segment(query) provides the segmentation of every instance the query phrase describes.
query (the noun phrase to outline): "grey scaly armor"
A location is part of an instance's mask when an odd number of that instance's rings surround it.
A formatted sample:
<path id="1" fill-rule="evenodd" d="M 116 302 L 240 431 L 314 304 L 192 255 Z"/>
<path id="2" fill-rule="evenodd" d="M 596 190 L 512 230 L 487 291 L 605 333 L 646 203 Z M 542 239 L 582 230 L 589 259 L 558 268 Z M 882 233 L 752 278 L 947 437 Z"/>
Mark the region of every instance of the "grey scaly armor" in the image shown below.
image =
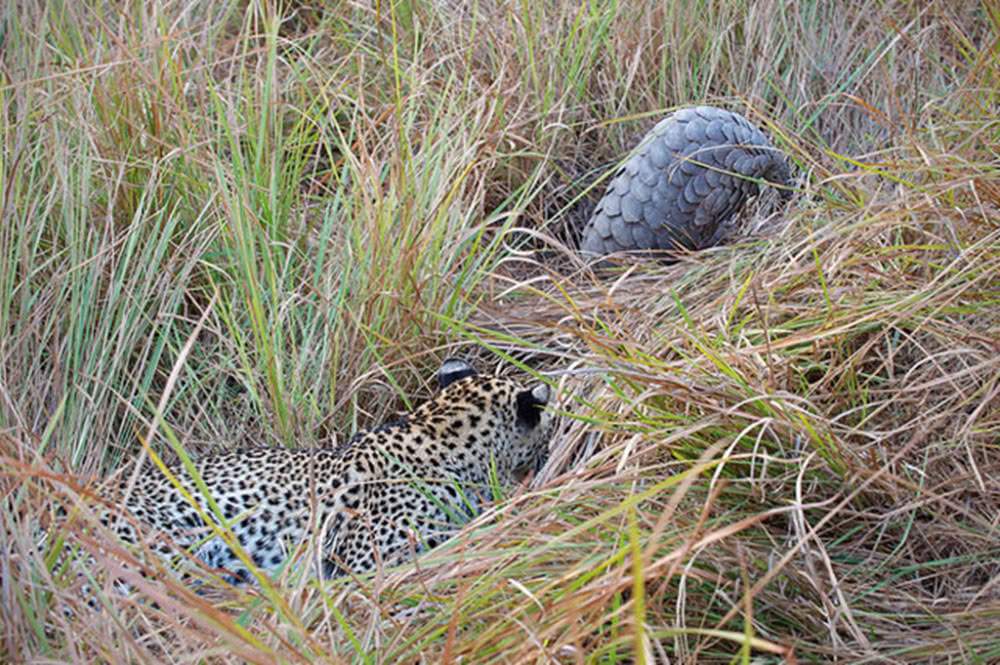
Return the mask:
<path id="1" fill-rule="evenodd" d="M 700 106 L 680 110 L 661 121 L 650 131 L 627 161 L 620 167 L 585 228 L 581 248 L 585 254 L 601 256 L 616 252 L 642 250 L 701 249 L 718 243 L 726 231 L 726 224 L 758 189 L 759 180 L 786 186 L 790 182 L 789 167 L 784 156 L 759 129 L 738 114 L 715 107 Z"/>

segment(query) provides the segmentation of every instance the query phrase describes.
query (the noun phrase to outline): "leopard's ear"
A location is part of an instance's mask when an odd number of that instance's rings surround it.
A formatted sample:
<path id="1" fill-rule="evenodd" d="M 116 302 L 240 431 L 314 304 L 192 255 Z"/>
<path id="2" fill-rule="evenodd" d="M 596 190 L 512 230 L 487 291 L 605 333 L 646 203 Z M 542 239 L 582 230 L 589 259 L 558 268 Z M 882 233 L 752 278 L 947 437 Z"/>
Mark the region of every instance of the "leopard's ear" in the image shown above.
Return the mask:
<path id="1" fill-rule="evenodd" d="M 476 370 L 465 360 L 454 358 L 449 358 L 444 361 L 437 374 L 439 388 L 443 390 L 453 383 L 461 379 L 478 374 Z"/>
<path id="2" fill-rule="evenodd" d="M 541 413 L 543 408 L 548 404 L 551 395 L 549 387 L 543 383 L 539 383 L 534 388 L 520 392 L 517 396 L 517 412 L 519 420 L 530 427 L 535 427 L 541 420 Z"/>

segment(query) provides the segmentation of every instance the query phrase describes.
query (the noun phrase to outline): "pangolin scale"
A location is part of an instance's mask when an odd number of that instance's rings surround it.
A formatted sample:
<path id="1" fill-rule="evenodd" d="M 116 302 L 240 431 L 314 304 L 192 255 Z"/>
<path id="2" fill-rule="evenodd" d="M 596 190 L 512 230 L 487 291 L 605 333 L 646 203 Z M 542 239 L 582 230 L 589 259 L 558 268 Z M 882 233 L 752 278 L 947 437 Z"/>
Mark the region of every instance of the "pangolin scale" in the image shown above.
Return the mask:
<path id="1" fill-rule="evenodd" d="M 699 106 L 679 110 L 661 121 L 651 130 L 615 175 L 584 230 L 581 249 L 586 255 L 604 256 L 612 253 L 651 250 L 701 249 L 717 244 L 725 233 L 729 222 L 751 195 L 757 194 L 760 181 L 785 186 L 790 185 L 790 172 L 786 158 L 757 127 L 738 114 L 717 107 Z"/>

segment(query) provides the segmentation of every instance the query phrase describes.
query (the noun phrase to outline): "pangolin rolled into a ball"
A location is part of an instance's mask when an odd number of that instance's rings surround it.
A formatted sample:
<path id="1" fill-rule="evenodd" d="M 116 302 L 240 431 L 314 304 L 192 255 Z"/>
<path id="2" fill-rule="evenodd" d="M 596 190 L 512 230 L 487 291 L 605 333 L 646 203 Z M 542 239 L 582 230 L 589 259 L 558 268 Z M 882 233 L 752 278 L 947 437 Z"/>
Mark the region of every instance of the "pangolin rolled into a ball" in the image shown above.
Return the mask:
<path id="1" fill-rule="evenodd" d="M 602 256 L 616 252 L 642 250 L 702 249 L 718 243 L 726 231 L 728 222 L 751 196 L 757 193 L 759 181 L 783 185 L 790 184 L 789 167 L 784 156 L 760 130 L 740 115 L 716 107 L 698 106 L 677 111 L 657 124 L 615 175 L 585 228 L 581 248 L 585 254 Z"/>

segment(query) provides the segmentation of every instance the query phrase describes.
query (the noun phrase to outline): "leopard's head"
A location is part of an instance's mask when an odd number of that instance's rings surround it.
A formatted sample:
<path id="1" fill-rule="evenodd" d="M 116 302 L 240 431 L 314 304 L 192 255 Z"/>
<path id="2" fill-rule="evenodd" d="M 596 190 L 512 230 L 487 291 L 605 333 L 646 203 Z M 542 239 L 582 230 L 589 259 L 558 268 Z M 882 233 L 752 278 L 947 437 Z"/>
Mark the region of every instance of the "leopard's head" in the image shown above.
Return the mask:
<path id="1" fill-rule="evenodd" d="M 440 392 L 429 404 L 427 416 L 444 427 L 444 439 L 465 445 L 473 455 L 481 455 L 482 459 L 472 461 L 485 465 L 495 461 L 499 472 L 508 477 L 520 471 L 539 470 L 548 458 L 553 416 L 546 408 L 551 398 L 550 388 L 540 381 L 527 386 L 512 379 L 480 375 L 466 360 L 447 359 L 437 373 Z"/>

